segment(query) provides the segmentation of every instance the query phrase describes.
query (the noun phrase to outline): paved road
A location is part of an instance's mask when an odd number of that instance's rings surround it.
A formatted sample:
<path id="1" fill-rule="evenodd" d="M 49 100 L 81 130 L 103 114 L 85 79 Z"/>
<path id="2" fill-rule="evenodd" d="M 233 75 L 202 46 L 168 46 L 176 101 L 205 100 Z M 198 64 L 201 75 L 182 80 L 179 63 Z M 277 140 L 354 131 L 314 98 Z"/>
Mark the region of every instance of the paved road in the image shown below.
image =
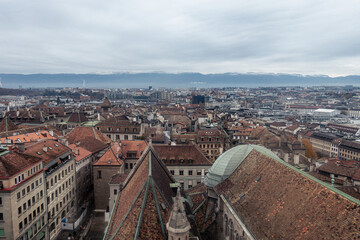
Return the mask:
<path id="1" fill-rule="evenodd" d="M 88 235 L 86 236 L 86 240 L 102 240 L 104 235 L 105 227 L 106 229 L 107 224 L 104 219 L 104 213 L 100 212 L 95 212 L 94 215 L 90 229 Z"/>

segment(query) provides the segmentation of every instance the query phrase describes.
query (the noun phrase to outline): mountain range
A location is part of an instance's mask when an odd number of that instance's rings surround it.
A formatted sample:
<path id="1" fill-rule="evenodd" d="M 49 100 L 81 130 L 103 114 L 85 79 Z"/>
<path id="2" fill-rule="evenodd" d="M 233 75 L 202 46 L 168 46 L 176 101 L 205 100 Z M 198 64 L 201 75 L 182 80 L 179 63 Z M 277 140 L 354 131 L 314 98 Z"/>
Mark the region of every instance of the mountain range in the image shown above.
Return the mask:
<path id="1" fill-rule="evenodd" d="M 151 86 L 155 88 L 181 88 L 196 87 L 200 88 L 223 87 L 258 87 L 301 86 L 338 86 L 349 85 L 360 86 L 360 75 L 352 75 L 341 77 L 332 77 L 324 75 L 276 74 L 238 73 L 203 74 L 199 73 L 174 73 L 151 72 L 147 73 L 123 73 L 101 74 L 71 74 L 66 73 L 62 74 L 0 74 L 2 87 L 7 88 L 31 88 L 66 87 L 83 87 L 84 81 L 87 88 L 147 88 Z"/>

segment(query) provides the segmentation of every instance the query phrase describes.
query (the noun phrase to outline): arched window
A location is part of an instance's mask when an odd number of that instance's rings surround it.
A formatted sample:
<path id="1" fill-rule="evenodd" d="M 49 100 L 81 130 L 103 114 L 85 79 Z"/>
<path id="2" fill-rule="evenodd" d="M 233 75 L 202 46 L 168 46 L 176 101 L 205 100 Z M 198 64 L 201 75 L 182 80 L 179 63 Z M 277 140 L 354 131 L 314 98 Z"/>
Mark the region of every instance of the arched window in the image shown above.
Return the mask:
<path id="1" fill-rule="evenodd" d="M 231 218 L 229 222 L 230 222 L 229 226 L 230 224 L 230 234 L 229 232 L 230 236 L 230 240 L 234 240 L 234 228 L 232 219 Z"/>
<path id="2" fill-rule="evenodd" d="M 240 240 L 240 237 L 237 231 L 235 231 L 235 240 Z"/>
<path id="3" fill-rule="evenodd" d="M 55 223 L 52 223 L 50 227 L 50 232 L 52 232 L 55 228 Z"/>
<path id="4" fill-rule="evenodd" d="M 229 232 L 228 225 L 228 218 L 226 214 L 225 216 L 225 223 L 224 221 L 225 227 L 224 225 L 225 231 L 225 235 L 227 236 Z"/>

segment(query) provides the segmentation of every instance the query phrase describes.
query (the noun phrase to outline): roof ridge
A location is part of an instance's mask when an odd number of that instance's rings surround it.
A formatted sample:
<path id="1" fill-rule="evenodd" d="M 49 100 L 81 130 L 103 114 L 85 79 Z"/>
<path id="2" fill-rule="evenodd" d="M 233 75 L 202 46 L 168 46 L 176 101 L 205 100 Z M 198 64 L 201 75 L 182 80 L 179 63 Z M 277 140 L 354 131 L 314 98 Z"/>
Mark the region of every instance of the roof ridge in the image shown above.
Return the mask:
<path id="1" fill-rule="evenodd" d="M 142 222 L 144 212 L 147 199 L 149 190 L 149 184 L 150 180 L 148 180 L 152 177 L 148 177 L 146 182 L 146 186 L 145 193 L 141 207 L 141 210 L 139 216 L 138 221 L 134 238 L 134 240 L 137 240 L 140 233 L 140 230 Z"/>
<path id="2" fill-rule="evenodd" d="M 162 231 L 165 239 L 167 239 L 167 236 L 161 214 L 158 201 L 155 188 L 154 186 L 154 182 L 155 182 L 153 178 L 151 176 L 151 185 L 154 198 L 156 206 L 157 211 L 161 226 Z"/>

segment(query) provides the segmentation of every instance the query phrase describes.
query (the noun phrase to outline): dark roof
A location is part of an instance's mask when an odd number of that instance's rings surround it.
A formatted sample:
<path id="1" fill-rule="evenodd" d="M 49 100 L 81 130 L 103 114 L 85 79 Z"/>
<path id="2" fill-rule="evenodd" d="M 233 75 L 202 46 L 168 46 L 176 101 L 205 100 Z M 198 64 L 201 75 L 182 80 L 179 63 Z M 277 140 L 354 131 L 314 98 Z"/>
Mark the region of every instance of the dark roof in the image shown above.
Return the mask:
<path id="1" fill-rule="evenodd" d="M 73 112 L 70 116 L 68 120 L 69 123 L 80 123 L 87 122 L 88 120 L 84 113 L 85 112 L 75 111 L 77 112 Z"/>
<path id="2" fill-rule="evenodd" d="M 317 170 L 323 172 L 330 173 L 343 176 L 352 177 L 355 173 L 357 169 L 357 167 L 344 165 L 345 164 L 341 164 L 341 161 L 330 161 L 326 163 L 317 168 Z"/>
<path id="3" fill-rule="evenodd" d="M 226 180 L 214 187 L 218 194 L 222 195 L 245 224 L 256 239 L 352 239 L 357 238 L 359 234 L 358 223 L 360 219 L 359 201 L 319 181 L 287 164 L 281 160 L 273 158 L 253 150 Z"/>
<path id="4" fill-rule="evenodd" d="M 0 132 L 6 132 L 16 130 L 17 128 L 13 122 L 7 117 L 3 118 L 3 119 L 0 124 Z"/>
<path id="5" fill-rule="evenodd" d="M 111 103 L 107 97 L 106 97 L 101 105 L 101 107 L 103 107 L 107 108 L 111 107 Z"/>
<path id="6" fill-rule="evenodd" d="M 128 174 L 116 174 L 112 176 L 109 182 L 109 184 L 123 184 L 128 176 Z"/>
<path id="7" fill-rule="evenodd" d="M 4 178 L 9 177 L 15 174 L 40 161 L 41 161 L 41 158 L 28 155 L 23 153 L 15 152 L 10 152 L 6 154 L 5 154 L 0 157 L 0 177 Z"/>
<path id="8" fill-rule="evenodd" d="M 134 239 L 135 235 L 138 234 L 139 239 L 167 239 L 167 234 L 165 225 L 169 217 L 173 201 L 172 199 L 175 195 L 174 191 L 170 188 L 170 184 L 175 182 L 165 166 L 158 157 L 150 145 L 145 151 L 132 171 L 125 181 L 122 191 L 118 194 L 111 218 L 106 231 L 104 240 L 113 237 L 113 239 Z M 162 206 L 166 207 L 163 210 Z"/>
<path id="9" fill-rule="evenodd" d="M 198 147 L 194 145 L 177 145 L 173 146 L 169 145 L 154 145 L 154 148 L 162 160 L 166 160 L 166 165 L 207 165 L 211 166 L 212 164 Z M 170 160 L 175 160 L 171 163 Z"/>

